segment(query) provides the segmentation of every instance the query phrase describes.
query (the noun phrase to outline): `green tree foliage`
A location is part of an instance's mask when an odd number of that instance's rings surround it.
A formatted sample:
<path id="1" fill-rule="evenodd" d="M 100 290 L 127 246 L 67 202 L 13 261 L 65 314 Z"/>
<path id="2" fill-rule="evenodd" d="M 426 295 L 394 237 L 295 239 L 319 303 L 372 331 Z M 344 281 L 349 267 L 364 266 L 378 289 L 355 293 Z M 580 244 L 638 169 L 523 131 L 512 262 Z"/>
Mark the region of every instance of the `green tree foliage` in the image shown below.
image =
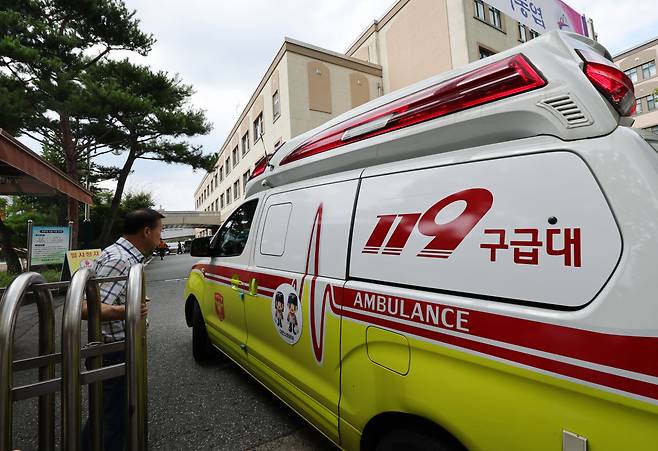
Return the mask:
<path id="1" fill-rule="evenodd" d="M 34 225 L 46 226 L 51 225 L 66 225 L 58 220 L 58 207 L 57 202 L 53 202 L 53 198 L 35 197 L 23 197 L 13 196 L 11 202 L 6 208 L 7 213 L 6 226 L 12 230 L 12 243 L 14 247 L 23 248 L 27 247 L 27 223 L 29 219 L 33 220 Z"/>
<path id="2" fill-rule="evenodd" d="M 83 136 L 87 119 L 83 113 L 87 108 L 81 103 L 84 98 L 81 77 L 86 71 L 105 59 L 111 51 L 127 50 L 146 55 L 154 41 L 153 37 L 140 31 L 138 21 L 121 0 L 4 0 L 0 12 L 0 124 L 14 134 L 26 134 L 44 145 L 49 144 L 60 151 L 67 174 L 79 181 L 79 159 L 97 144 Z M 68 216 L 77 222 L 78 208 L 76 200 L 69 202 Z"/>
<path id="3" fill-rule="evenodd" d="M 2 248 L 2 252 L 7 268 L 7 274 L 18 274 L 22 270 L 20 261 L 12 243 L 13 235 L 11 229 L 8 228 L 4 222 L 2 217 L 0 217 L 0 245 Z M 3 216 L 5 216 L 8 203 L 6 198 L 0 198 L 0 208 L 3 212 Z M 1 287 L 6 285 L 0 285 Z"/>
<path id="4" fill-rule="evenodd" d="M 194 109 L 188 104 L 193 91 L 192 86 L 184 84 L 177 76 L 172 77 L 163 71 L 155 72 L 146 67 L 133 64 L 126 60 L 105 62 L 89 69 L 83 79 L 86 89 L 84 95 L 90 97 L 81 103 L 93 106 L 88 114 L 101 119 L 89 125 L 88 132 L 114 152 L 126 154 L 126 161 L 119 173 L 115 194 L 100 239 L 106 245 L 110 240 L 110 234 L 128 176 L 135 162 L 140 159 L 160 161 L 170 164 L 176 163 L 189 165 L 196 169 L 210 170 L 214 165 L 216 157 L 204 155 L 199 147 L 192 146 L 182 138 L 208 133 L 211 129 L 203 110 Z"/>
<path id="5" fill-rule="evenodd" d="M 12 274 L 19 274 L 22 269 L 15 248 L 27 248 L 27 219 L 32 219 L 35 225 L 54 225 L 60 223 L 57 219 L 60 210 L 57 200 L 61 203 L 62 198 L 57 199 L 33 197 L 13 197 L 10 202 L 5 198 L 0 198 L 0 207 L 5 213 L 6 217 L 4 221 L 0 220 L 0 243 L 7 266 L 7 273 Z"/>
<path id="6" fill-rule="evenodd" d="M 8 228 L 12 248 L 27 248 L 27 222 L 31 219 L 35 225 L 66 225 L 66 219 L 60 216 L 60 205 L 66 200 L 62 197 L 53 198 L 37 197 L 32 196 L 26 197 L 12 196 L 9 201 L 5 198 L 0 198 L 0 210 L 5 211 L 6 219 L 2 224 Z M 114 223 L 110 236 L 113 241 L 120 237 L 123 224 L 123 218 L 125 214 L 136 209 L 145 207 L 152 208 L 155 204 L 152 194 L 148 192 L 129 192 L 124 195 L 118 210 L 118 220 Z M 111 203 L 114 196 L 112 192 L 105 190 L 100 190 L 94 193 L 90 216 L 95 237 L 99 236 L 111 207 Z M 96 239 L 93 243 L 93 247 L 102 247 Z"/>

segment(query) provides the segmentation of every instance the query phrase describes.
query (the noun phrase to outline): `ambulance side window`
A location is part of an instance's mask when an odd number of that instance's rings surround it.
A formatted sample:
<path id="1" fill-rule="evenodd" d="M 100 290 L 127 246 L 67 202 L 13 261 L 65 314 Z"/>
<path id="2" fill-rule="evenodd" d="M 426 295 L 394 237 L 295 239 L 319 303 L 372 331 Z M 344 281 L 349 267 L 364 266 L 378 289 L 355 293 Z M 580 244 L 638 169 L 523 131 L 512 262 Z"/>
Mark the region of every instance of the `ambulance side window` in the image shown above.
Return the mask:
<path id="1" fill-rule="evenodd" d="M 267 210 L 264 228 L 260 246 L 260 251 L 261 255 L 280 256 L 284 254 L 289 223 L 292 210 L 292 203 L 281 203 L 268 206 Z"/>
<path id="2" fill-rule="evenodd" d="M 241 255 L 246 245 L 257 204 L 257 200 L 253 200 L 244 204 L 235 211 L 223 225 L 210 244 L 212 255 L 215 257 L 233 257 Z"/>

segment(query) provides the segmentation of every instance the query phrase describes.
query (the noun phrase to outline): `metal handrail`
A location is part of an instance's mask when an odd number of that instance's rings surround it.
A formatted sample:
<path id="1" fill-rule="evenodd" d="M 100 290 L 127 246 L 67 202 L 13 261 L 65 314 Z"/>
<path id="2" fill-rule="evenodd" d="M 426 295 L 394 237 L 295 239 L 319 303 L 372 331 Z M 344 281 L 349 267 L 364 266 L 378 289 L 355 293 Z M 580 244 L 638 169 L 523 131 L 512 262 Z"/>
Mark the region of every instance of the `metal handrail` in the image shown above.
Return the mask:
<path id="1" fill-rule="evenodd" d="M 128 428 L 127 443 L 127 450 L 146 450 L 148 446 L 148 429 L 147 425 L 148 411 L 147 380 L 147 358 L 146 321 L 141 314 L 141 308 L 146 303 L 145 284 L 142 263 L 131 267 L 128 279 L 126 303 L 126 342 L 133 346 L 126 346 L 126 367 L 128 394 L 127 413 Z"/>
<path id="2" fill-rule="evenodd" d="M 97 278 L 91 270 L 78 270 L 70 282 L 46 283 L 44 278 L 36 273 L 26 273 L 17 277 L 4 292 L 0 304 L 0 451 L 10 451 L 12 447 L 12 405 L 15 401 L 39 396 L 39 449 L 50 450 L 55 448 L 54 429 L 55 392 L 62 390 L 63 436 L 62 449 L 77 450 L 81 444 L 80 424 L 81 416 L 81 385 L 89 384 L 90 431 L 91 449 L 102 449 L 102 381 L 125 375 L 127 379 L 126 419 L 127 423 L 127 450 L 145 450 L 148 443 L 147 402 L 146 329 L 145 319 L 141 317 L 141 307 L 145 302 L 145 284 L 142 263 L 131 267 L 128 276 Z M 100 313 L 101 309 L 99 283 L 115 282 L 127 280 L 126 305 L 126 340 L 114 343 L 101 344 Z M 13 340 L 19 308 L 26 293 L 36 293 L 39 316 L 39 356 L 13 361 Z M 62 353 L 55 353 L 54 332 L 54 309 L 51 289 L 69 286 L 64 307 L 62 329 Z M 39 367 L 39 382 L 14 388 L 12 377 L 14 371 L 21 371 Z M 88 347 L 81 349 L 80 338 L 82 305 L 86 294 L 88 310 Z M 127 362 L 102 368 L 102 354 L 125 349 Z M 55 366 L 62 361 L 62 378 L 55 378 Z M 80 357 L 88 357 L 87 371 L 81 371 Z"/>
<path id="3" fill-rule="evenodd" d="M 38 273 L 31 272 L 19 275 L 9 286 L 0 301 L 0 451 L 8 451 L 12 450 L 13 378 L 13 341 L 18 313 L 26 292 L 31 288 L 36 292 L 39 321 L 39 355 L 48 355 L 54 353 L 55 348 L 54 319 L 54 311 L 52 295 L 47 289 L 38 288 L 37 285 L 45 283 L 45 279 Z M 55 396 L 52 392 L 39 395 L 39 413 L 38 417 L 39 431 L 39 449 L 46 450 L 54 450 L 55 422 L 54 414 L 55 408 Z M 48 362 L 39 368 L 39 381 L 43 382 L 55 379 L 55 363 Z"/>
<path id="4" fill-rule="evenodd" d="M 62 333 L 62 354 L 63 358 L 62 377 L 63 449 L 75 451 L 81 449 L 81 368 L 80 361 L 81 347 L 80 338 L 82 306 L 82 301 L 86 292 L 88 319 L 88 339 L 89 343 L 101 341 L 100 313 L 100 295 L 98 282 L 93 281 L 95 274 L 91 269 L 80 269 L 73 276 L 66 297 L 63 314 Z M 89 408 L 90 436 L 91 448 L 95 450 L 101 449 L 102 435 L 102 383 L 89 384 Z M 88 370 L 94 370 L 101 368 L 102 364 L 101 356 L 97 355 L 88 359 Z"/>
<path id="5" fill-rule="evenodd" d="M 30 294 L 34 292 L 33 290 L 48 289 L 56 290 L 57 289 L 66 288 L 70 285 L 71 281 L 47 282 L 44 281 L 43 283 L 38 283 L 28 288 L 25 294 Z M 90 280 L 99 283 L 107 283 L 126 280 L 128 276 L 115 276 L 109 277 L 95 278 Z M 0 288 L 0 295 L 5 293 L 8 288 L 9 287 Z"/>

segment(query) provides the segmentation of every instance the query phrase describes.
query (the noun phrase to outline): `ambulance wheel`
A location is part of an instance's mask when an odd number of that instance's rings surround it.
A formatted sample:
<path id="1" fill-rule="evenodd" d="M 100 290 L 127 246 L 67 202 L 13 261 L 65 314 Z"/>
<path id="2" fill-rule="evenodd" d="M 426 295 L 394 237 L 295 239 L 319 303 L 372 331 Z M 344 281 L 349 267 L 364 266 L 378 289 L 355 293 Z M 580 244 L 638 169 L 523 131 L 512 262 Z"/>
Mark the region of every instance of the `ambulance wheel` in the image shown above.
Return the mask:
<path id="1" fill-rule="evenodd" d="M 207 363 L 216 355 L 208 337 L 204 321 L 198 302 L 194 302 L 194 306 L 192 332 L 192 351 L 194 360 L 198 363 Z"/>
<path id="2" fill-rule="evenodd" d="M 432 433 L 410 428 L 399 428 L 386 433 L 380 439 L 375 448 L 376 451 L 392 451 L 396 450 L 415 451 L 433 450 L 440 451 L 465 451 L 465 448 L 453 438 L 448 436 L 444 437 Z"/>

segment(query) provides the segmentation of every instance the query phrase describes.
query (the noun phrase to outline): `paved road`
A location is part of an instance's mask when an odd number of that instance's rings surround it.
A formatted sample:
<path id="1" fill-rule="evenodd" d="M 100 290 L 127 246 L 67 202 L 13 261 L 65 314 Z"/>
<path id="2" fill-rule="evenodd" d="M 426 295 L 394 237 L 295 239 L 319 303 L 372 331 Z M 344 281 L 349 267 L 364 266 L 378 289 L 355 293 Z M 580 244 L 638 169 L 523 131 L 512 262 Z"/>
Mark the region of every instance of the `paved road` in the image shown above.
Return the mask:
<path id="1" fill-rule="evenodd" d="M 223 360 L 203 367 L 194 363 L 191 354 L 191 331 L 185 323 L 182 300 L 185 281 L 189 269 L 196 260 L 188 255 L 168 255 L 163 262 L 157 256 L 147 267 L 147 294 L 152 299 L 149 317 L 148 354 L 149 364 L 149 433 L 151 449 L 176 450 L 184 449 L 271 450 L 335 450 L 329 442 L 281 402 L 230 361 Z M 15 447 L 22 449 L 36 449 L 36 401 L 26 401 L 16 404 L 14 424 Z M 21 336 L 16 344 L 17 357 L 33 353 L 36 346 L 36 318 L 31 306 L 26 306 L 21 314 Z M 19 373 L 16 383 L 23 383 L 34 378 Z M 55 314 L 61 317 L 61 306 Z"/>

